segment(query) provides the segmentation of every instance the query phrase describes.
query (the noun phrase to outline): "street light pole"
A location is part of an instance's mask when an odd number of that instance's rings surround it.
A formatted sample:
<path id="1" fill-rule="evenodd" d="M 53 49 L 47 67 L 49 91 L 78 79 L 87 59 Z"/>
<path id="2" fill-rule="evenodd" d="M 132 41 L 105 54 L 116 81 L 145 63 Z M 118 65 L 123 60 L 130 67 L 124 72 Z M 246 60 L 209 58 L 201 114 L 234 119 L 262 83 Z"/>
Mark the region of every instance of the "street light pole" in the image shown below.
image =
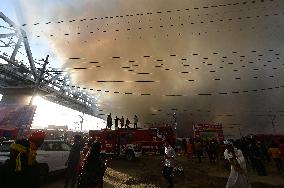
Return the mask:
<path id="1" fill-rule="evenodd" d="M 86 114 L 82 113 L 83 114 L 78 116 L 82 119 L 80 121 L 80 125 L 81 131 L 82 131 L 84 120 L 84 115 Z"/>
<path id="2" fill-rule="evenodd" d="M 273 115 L 271 121 L 273 129 L 274 134 L 276 134 L 275 126 L 275 122 L 274 122 L 276 118 L 276 115 Z"/>

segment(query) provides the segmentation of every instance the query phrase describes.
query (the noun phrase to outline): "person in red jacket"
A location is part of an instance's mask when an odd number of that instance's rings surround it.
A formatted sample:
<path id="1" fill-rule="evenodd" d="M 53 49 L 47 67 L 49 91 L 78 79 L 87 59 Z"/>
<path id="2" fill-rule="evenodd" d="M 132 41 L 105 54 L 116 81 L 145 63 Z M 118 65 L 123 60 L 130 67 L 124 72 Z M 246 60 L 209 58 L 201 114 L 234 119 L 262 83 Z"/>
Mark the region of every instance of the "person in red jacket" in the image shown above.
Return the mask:
<path id="1" fill-rule="evenodd" d="M 103 188 L 103 177 L 105 173 L 107 167 L 106 164 L 106 160 L 103 160 L 101 154 L 101 144 L 98 142 L 94 142 L 90 148 L 84 160 L 84 162 L 82 166 L 81 172 L 78 179 L 77 188 Z"/>
<path id="2" fill-rule="evenodd" d="M 282 140 L 284 139 L 280 140 L 280 144 L 279 147 L 281 154 L 282 152 L 282 157 L 284 160 L 284 140 Z"/>

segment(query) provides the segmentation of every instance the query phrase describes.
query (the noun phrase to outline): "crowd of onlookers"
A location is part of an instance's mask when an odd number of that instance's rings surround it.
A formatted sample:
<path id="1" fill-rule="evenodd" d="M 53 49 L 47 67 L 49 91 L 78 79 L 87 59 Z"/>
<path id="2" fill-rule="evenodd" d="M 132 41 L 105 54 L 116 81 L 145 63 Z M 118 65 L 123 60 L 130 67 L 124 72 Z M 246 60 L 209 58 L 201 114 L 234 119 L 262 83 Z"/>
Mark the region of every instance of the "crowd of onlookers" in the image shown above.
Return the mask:
<path id="1" fill-rule="evenodd" d="M 266 168 L 268 163 L 274 163 L 275 167 L 280 174 L 284 172 L 282 161 L 284 158 L 284 139 L 280 140 L 277 142 L 270 140 L 264 140 L 262 141 L 258 140 L 252 136 L 247 136 L 237 140 L 229 140 L 234 146 L 236 148 L 241 150 L 246 160 L 246 163 L 251 166 L 252 169 L 256 171 L 259 176 L 266 176 L 267 172 Z M 181 142 L 181 151 L 186 154 L 189 160 L 192 160 L 193 157 L 196 157 L 201 164 L 203 157 L 208 157 L 209 161 L 213 164 L 220 160 L 224 160 L 224 153 L 226 146 L 224 142 L 220 142 L 215 139 L 208 140 L 196 139 L 187 139 L 183 138 Z"/>

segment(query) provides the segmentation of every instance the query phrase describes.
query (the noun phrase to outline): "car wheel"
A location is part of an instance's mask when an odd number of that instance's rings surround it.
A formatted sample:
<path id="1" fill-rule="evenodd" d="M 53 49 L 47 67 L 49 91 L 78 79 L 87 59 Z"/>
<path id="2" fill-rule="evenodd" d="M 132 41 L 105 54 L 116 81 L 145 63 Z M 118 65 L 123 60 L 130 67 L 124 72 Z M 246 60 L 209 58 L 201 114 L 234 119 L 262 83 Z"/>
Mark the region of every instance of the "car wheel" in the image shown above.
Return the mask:
<path id="1" fill-rule="evenodd" d="M 135 157 L 134 152 L 130 150 L 129 149 L 126 153 L 126 158 L 128 161 L 132 161 Z"/>

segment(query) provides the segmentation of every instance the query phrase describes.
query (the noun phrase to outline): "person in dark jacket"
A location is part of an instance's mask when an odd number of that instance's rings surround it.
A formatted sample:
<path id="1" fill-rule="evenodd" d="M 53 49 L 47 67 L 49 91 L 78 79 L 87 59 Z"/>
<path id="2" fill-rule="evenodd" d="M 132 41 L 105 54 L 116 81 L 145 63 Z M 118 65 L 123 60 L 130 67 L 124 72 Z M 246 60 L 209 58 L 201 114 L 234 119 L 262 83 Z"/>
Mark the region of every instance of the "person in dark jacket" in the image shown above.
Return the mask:
<path id="1" fill-rule="evenodd" d="M 39 167 L 36 161 L 34 161 L 30 155 L 30 142 L 26 139 L 20 139 L 15 141 L 15 143 L 11 144 L 10 149 L 10 159 L 8 159 L 0 169 L 0 187 L 3 188 L 17 188 L 21 187 L 38 188 L 39 186 L 40 172 Z"/>
<path id="2" fill-rule="evenodd" d="M 112 121 L 111 112 L 107 117 L 107 124 L 106 128 L 111 129 L 112 125 Z"/>
<path id="3" fill-rule="evenodd" d="M 78 181 L 77 188 L 103 188 L 103 177 L 105 173 L 106 169 L 106 161 L 102 159 L 100 152 L 101 152 L 101 144 L 98 142 L 94 142 L 89 151 L 84 161 Z"/>
<path id="4" fill-rule="evenodd" d="M 267 172 L 265 167 L 263 161 L 265 157 L 265 154 L 263 150 L 262 149 L 261 144 L 258 140 L 257 144 L 256 142 L 252 142 L 251 147 L 250 145 L 250 150 L 252 158 L 252 162 L 254 165 L 255 169 L 257 172 L 259 176 L 267 176 Z"/>
<path id="5" fill-rule="evenodd" d="M 128 129 L 130 124 L 130 120 L 128 118 L 126 119 L 125 128 L 127 128 Z"/>
<path id="6" fill-rule="evenodd" d="M 77 171 L 79 163 L 80 157 L 80 151 L 83 149 L 84 145 L 82 138 L 80 135 L 75 135 L 74 138 L 74 143 L 71 149 L 68 159 L 66 163 L 67 165 L 67 169 L 65 183 L 65 188 L 67 188 L 69 185 L 71 180 L 71 188 L 73 188 L 75 187 L 78 175 Z"/>

